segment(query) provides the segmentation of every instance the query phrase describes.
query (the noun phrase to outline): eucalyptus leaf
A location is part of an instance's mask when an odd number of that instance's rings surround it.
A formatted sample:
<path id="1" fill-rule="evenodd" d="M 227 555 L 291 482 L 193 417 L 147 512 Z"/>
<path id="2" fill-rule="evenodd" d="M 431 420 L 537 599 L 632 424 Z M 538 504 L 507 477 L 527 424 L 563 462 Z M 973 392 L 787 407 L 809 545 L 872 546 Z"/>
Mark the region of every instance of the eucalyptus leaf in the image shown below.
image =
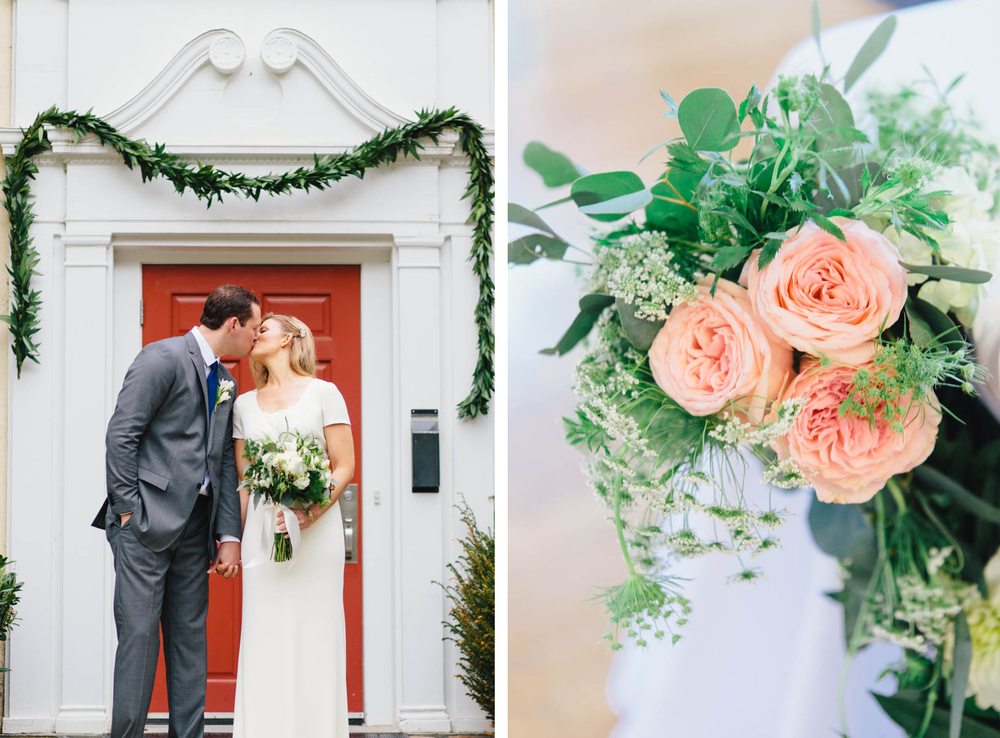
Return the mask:
<path id="1" fill-rule="evenodd" d="M 820 46 L 821 27 L 819 1 L 817 0 L 813 0 L 811 10 L 811 21 L 812 35 L 819 49 Z"/>
<path id="2" fill-rule="evenodd" d="M 917 297 L 909 297 L 906 302 L 905 307 L 908 317 L 912 320 L 920 320 L 926 325 L 932 337 L 932 342 L 957 350 L 962 347 L 965 343 L 961 333 L 949 317 L 935 306 Z"/>
<path id="3" fill-rule="evenodd" d="M 700 174 L 672 166 L 667 174 L 666 182 L 661 181 L 649 189 L 652 195 L 671 199 L 677 202 L 654 198 L 646 208 L 646 224 L 649 228 L 681 234 L 697 232 L 698 223 L 698 212 L 696 207 L 680 203 L 678 195 L 689 204 L 701 179 Z"/>
<path id="4" fill-rule="evenodd" d="M 852 647 L 851 640 L 863 605 L 867 596 L 867 590 L 878 558 L 877 547 L 868 543 L 861 543 L 852 548 L 848 557 L 844 562 L 849 575 L 844 581 L 842 590 L 831 595 L 832 599 L 841 603 L 844 609 L 844 632 L 845 644 L 848 648 Z"/>
<path id="5" fill-rule="evenodd" d="M 989 522 L 1000 525 L 1000 509 L 988 503 L 946 474 L 928 464 L 922 464 L 912 471 L 915 480 L 920 483 L 922 489 L 930 493 L 937 492 L 943 492 L 950 496 L 956 503 L 980 519 Z"/>
<path id="6" fill-rule="evenodd" d="M 535 212 L 572 201 L 572 197 L 566 196 L 537 207 L 534 210 Z"/>
<path id="7" fill-rule="evenodd" d="M 620 217 L 634 211 L 647 206 L 653 199 L 651 192 L 644 188 L 643 190 L 590 205 L 586 205 L 579 208 L 582 213 L 589 215 L 601 215 L 616 214 Z"/>
<path id="8" fill-rule="evenodd" d="M 875 543 L 875 535 L 872 527 L 860 511 L 857 505 L 848 505 L 822 502 L 813 496 L 808 515 L 808 522 L 816 545 L 826 554 L 842 559 L 847 558 L 854 547 L 860 544 Z"/>
<path id="9" fill-rule="evenodd" d="M 546 232 L 553 236 L 557 235 L 552 228 L 547 225 L 544 220 L 533 211 L 527 208 L 513 203 L 508 203 L 508 222 L 523 224 Z"/>
<path id="10" fill-rule="evenodd" d="M 615 298 L 611 295 L 595 293 L 583 296 L 579 303 L 580 311 L 571 325 L 553 348 L 543 349 L 540 353 L 546 355 L 564 355 L 573 348 L 588 335 L 599 318 L 603 310 L 615 303 Z"/>
<path id="11" fill-rule="evenodd" d="M 965 697 L 973 653 L 973 648 L 967 620 L 964 611 L 960 611 L 955 620 L 954 629 L 953 674 L 951 682 L 952 695 L 951 700 L 951 710 L 949 728 L 949 738 L 960 738 Z"/>
<path id="12" fill-rule="evenodd" d="M 642 181 L 635 173 L 627 171 L 617 171 L 590 175 L 577 179 L 571 186 L 570 195 L 579 208 L 594 205 L 637 193 L 645 193 L 642 197 L 649 197 L 646 203 L 650 202 L 652 198 Z M 636 208 L 627 209 L 632 202 L 621 200 L 621 205 L 613 204 L 611 208 L 620 207 L 625 209 L 610 213 L 588 213 L 589 217 L 606 222 L 619 219 Z"/>
<path id="13" fill-rule="evenodd" d="M 677 118 L 678 107 L 670 95 L 663 90 L 660 90 L 660 95 L 667 104 L 668 108 L 663 117 L 666 118 Z"/>
<path id="14" fill-rule="evenodd" d="M 573 182 L 581 176 L 581 172 L 566 155 L 550 149 L 540 142 L 532 141 L 526 147 L 523 154 L 524 163 L 541 175 L 544 183 L 548 187 L 556 187 Z"/>
<path id="15" fill-rule="evenodd" d="M 624 331 L 630 343 L 637 349 L 644 352 L 648 351 L 658 333 L 666 322 L 661 320 L 653 322 L 636 317 L 636 306 L 628 303 L 619 297 L 614 302 Z"/>
<path id="16" fill-rule="evenodd" d="M 881 22 L 865 42 L 850 66 L 845 76 L 844 85 L 845 92 L 848 92 L 862 74 L 875 62 L 885 49 L 895 29 L 896 19 L 894 15 L 890 15 Z"/>
<path id="17" fill-rule="evenodd" d="M 821 153 L 825 153 L 824 160 L 834 170 L 844 167 L 851 163 L 853 152 L 852 146 L 855 136 L 848 132 L 855 128 L 853 113 L 850 106 L 839 92 L 831 84 L 825 83 L 820 86 L 819 101 L 805 122 L 804 128 L 816 133 L 816 149 Z"/>
<path id="18" fill-rule="evenodd" d="M 938 279 L 975 284 L 984 284 L 989 282 L 993 276 L 990 272 L 953 266 L 939 265 L 925 266 L 899 262 L 904 268 L 913 273 L 926 275 Z"/>
<path id="19" fill-rule="evenodd" d="M 926 706 L 923 701 L 914 701 L 898 696 L 888 696 L 871 693 L 888 716 L 910 735 L 916 735 L 922 725 Z M 944 738 L 949 735 L 950 720 L 948 711 L 941 708 L 934 708 L 925 738 Z M 969 717 L 963 717 L 961 721 L 961 738 L 997 738 L 997 730 Z"/>
<path id="20" fill-rule="evenodd" d="M 570 245 L 558 239 L 549 237 L 542 234 L 529 234 L 513 241 L 508 244 L 508 263 L 517 265 L 530 264 L 541 259 L 549 259 L 562 260 Z"/>
<path id="21" fill-rule="evenodd" d="M 686 140 L 691 147 L 699 151 L 728 151 L 738 143 L 738 127 L 736 106 L 726 89 L 714 87 L 695 89 L 683 98 L 678 109 L 678 121 Z"/>

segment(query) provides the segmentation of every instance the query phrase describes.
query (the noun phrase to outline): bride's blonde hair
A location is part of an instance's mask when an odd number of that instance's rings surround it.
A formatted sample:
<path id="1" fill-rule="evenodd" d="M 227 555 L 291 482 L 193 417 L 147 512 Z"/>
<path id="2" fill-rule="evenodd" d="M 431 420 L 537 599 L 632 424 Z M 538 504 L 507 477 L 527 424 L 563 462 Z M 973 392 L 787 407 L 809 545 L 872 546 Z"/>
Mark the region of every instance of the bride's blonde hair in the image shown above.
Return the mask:
<path id="1" fill-rule="evenodd" d="M 296 317 L 269 313 L 263 316 L 261 323 L 270 319 L 278 323 L 284 334 L 292 335 L 290 361 L 291 368 L 294 372 L 305 376 L 316 377 L 316 357 L 315 344 L 312 332 L 306 324 Z M 267 384 L 269 377 L 269 371 L 265 365 L 256 363 L 251 357 L 250 365 L 256 387 L 261 388 Z"/>

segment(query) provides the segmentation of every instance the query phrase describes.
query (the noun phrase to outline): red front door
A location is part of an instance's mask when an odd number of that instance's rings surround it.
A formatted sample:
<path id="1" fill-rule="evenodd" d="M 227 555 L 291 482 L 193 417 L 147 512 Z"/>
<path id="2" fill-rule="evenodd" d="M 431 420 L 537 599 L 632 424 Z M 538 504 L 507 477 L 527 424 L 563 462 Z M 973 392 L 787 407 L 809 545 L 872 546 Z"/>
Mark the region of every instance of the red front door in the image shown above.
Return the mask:
<path id="1" fill-rule="evenodd" d="M 225 283 L 237 284 L 254 292 L 260 300 L 262 311 L 295 316 L 305 322 L 314 334 L 317 353 L 317 377 L 335 383 L 345 398 L 351 420 L 356 459 L 354 483 L 358 485 L 359 503 L 358 530 L 364 529 L 360 514 L 361 476 L 360 268 L 356 266 L 158 266 L 143 266 L 143 295 L 144 309 L 143 344 L 186 333 L 199 322 L 204 300 L 213 289 Z M 208 620 L 208 666 L 207 713 L 229 713 L 233 712 L 241 622 L 241 579 L 228 580 L 216 575 L 210 576 L 210 602 Z M 347 638 L 347 679 L 349 711 L 355 713 L 363 712 L 362 599 L 361 538 L 355 562 L 346 563 L 344 597 Z M 224 357 L 223 362 L 236 379 L 239 394 L 255 389 L 247 358 Z M 162 646 L 150 713 L 168 712 Z"/>

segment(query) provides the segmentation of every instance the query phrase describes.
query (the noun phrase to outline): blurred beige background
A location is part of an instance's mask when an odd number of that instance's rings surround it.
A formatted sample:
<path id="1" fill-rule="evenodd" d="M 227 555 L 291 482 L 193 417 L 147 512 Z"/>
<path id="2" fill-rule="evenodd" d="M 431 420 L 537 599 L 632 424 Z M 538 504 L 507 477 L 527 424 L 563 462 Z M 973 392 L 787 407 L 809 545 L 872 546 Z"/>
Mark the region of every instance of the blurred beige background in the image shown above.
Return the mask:
<path id="1" fill-rule="evenodd" d="M 572 414 L 575 403 L 570 387 L 572 367 L 580 352 L 561 358 L 539 356 L 538 351 L 555 343 L 576 314 L 577 279 L 564 264 L 537 264 L 510 272 L 509 489 L 509 735 L 513 738 L 552 737 L 605 738 L 616 724 L 605 697 L 605 684 L 612 657 L 606 641 L 603 608 L 587 601 L 599 587 L 619 583 L 625 574 L 614 532 L 580 472 L 581 454 L 565 445 L 559 418 Z M 699 3 L 669 0 L 509 0 L 509 55 L 510 201 L 534 208 L 563 194 L 545 189 L 520 158 L 530 140 L 540 140 L 593 172 L 621 169 L 634 170 L 647 181 L 661 173 L 663 156 L 655 154 L 637 167 L 638 159 L 657 143 L 680 134 L 675 121 L 662 119 L 665 108 L 658 91 L 663 88 L 678 102 L 696 86 L 721 86 L 740 102 L 753 81 L 763 88 L 787 50 L 810 34 L 810 0 L 703 0 Z M 894 9 L 902 4 L 871 0 L 828 0 L 821 5 L 822 27 Z M 564 236 L 586 240 L 587 225 L 573 207 L 546 210 L 545 219 Z"/>

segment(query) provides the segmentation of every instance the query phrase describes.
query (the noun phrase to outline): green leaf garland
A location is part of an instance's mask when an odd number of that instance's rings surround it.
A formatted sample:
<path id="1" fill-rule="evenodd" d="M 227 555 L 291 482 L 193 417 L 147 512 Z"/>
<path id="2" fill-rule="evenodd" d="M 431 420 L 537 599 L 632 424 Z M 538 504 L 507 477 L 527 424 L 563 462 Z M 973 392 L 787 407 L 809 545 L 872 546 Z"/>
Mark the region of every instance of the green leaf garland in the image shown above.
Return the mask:
<path id="1" fill-rule="evenodd" d="M 131 140 L 92 113 L 63 112 L 54 107 L 39 114 L 29 128 L 22 130 L 23 138 L 7 163 L 3 189 L 10 225 L 10 274 L 13 288 L 10 314 L 0 319 L 9 324 L 19 379 L 25 359 L 38 363 L 38 344 L 40 292 L 31 289 L 31 277 L 37 275 L 38 254 L 28 234 L 33 217 L 29 185 L 39 171 L 32 160 L 52 149 L 45 126 L 71 129 L 74 143 L 91 134 L 102 144 L 115 150 L 129 169 L 139 168 L 143 183 L 161 177 L 171 181 L 179 195 L 189 190 L 210 206 L 230 193 L 258 201 L 261 194 L 278 195 L 300 190 L 322 190 L 345 177 L 363 177 L 366 170 L 396 161 L 400 155 L 419 159 L 420 139 L 428 138 L 435 143 L 446 129 L 457 129 L 461 149 L 469 158 L 469 185 L 463 197 L 473 199 L 468 223 L 473 225 L 473 241 L 470 256 L 480 287 L 474 316 L 478 331 L 478 357 L 469 394 L 458 406 L 459 418 L 473 418 L 487 414 L 494 387 L 494 336 L 493 331 L 494 285 L 489 273 L 492 256 L 493 198 L 494 178 L 480 125 L 456 109 L 419 111 L 416 121 L 381 132 L 352 150 L 335 156 L 314 157 L 313 165 L 278 174 L 269 174 L 258 177 L 217 169 L 212 165 L 191 164 L 166 151 L 164 144 L 150 145 L 143 140 Z"/>

